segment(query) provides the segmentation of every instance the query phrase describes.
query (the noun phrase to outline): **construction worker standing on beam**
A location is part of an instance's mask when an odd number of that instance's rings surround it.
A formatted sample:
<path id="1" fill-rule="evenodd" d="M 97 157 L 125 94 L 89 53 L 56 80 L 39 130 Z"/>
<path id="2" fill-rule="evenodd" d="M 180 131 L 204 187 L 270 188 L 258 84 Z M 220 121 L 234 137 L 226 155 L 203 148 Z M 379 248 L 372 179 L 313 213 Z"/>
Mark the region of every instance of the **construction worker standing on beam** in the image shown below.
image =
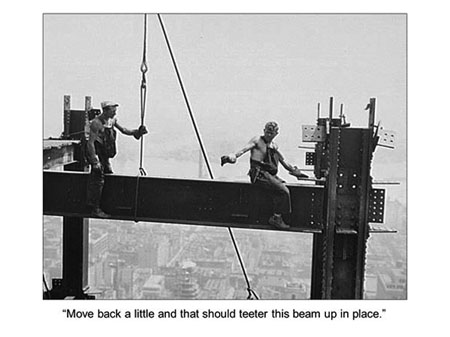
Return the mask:
<path id="1" fill-rule="evenodd" d="M 291 212 L 291 206 L 290 193 L 284 181 L 277 176 L 279 162 L 293 176 L 304 178 L 309 177 L 304 174 L 296 167 L 286 162 L 273 140 L 279 134 L 279 128 L 276 122 L 271 121 L 266 123 L 263 131 L 265 135 L 253 137 L 244 148 L 236 153 L 221 157 L 221 165 L 228 163 L 234 164 L 240 156 L 249 151 L 250 151 L 250 169 L 248 173 L 252 184 L 258 185 L 270 191 L 272 196 L 274 213 L 269 219 L 269 224 L 279 229 L 287 229 L 290 227 L 284 220 L 288 219 Z"/>
<path id="2" fill-rule="evenodd" d="M 102 113 L 93 119 L 90 124 L 90 129 L 89 138 L 87 144 L 87 154 L 88 160 L 91 166 L 91 171 L 88 179 L 87 194 L 87 205 L 90 209 L 91 215 L 102 218 L 107 218 L 110 216 L 100 208 L 100 203 L 104 182 L 104 175 L 113 173 L 110 161 L 117 153 L 116 144 L 116 133 L 115 128 L 125 135 L 132 136 L 139 140 L 147 131 L 146 127 L 142 125 L 137 129 L 128 129 L 123 127 L 117 122 L 116 115 L 118 104 L 110 101 L 101 102 Z"/>

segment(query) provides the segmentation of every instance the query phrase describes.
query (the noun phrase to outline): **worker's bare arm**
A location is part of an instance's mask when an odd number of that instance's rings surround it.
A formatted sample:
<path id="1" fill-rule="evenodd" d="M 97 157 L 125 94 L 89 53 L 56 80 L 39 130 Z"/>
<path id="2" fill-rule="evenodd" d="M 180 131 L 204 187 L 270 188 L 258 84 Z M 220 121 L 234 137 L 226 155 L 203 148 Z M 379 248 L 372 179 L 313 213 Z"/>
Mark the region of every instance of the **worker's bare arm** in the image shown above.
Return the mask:
<path id="1" fill-rule="evenodd" d="M 254 137 L 240 150 L 238 152 L 227 155 L 221 157 L 221 164 L 222 166 L 227 163 L 233 164 L 236 163 L 238 157 L 242 156 L 242 155 L 251 150 L 257 146 L 257 141 L 258 137 Z"/>
<path id="2" fill-rule="evenodd" d="M 101 122 L 96 119 L 95 119 L 91 122 L 90 126 L 90 130 L 89 137 L 87 144 L 87 152 L 89 163 L 93 165 L 98 165 L 100 162 L 95 149 L 95 141 L 98 139 L 100 130 L 101 130 L 102 126 Z"/>
<path id="3" fill-rule="evenodd" d="M 131 136 L 135 135 L 137 131 L 137 129 L 129 129 L 122 126 L 116 121 L 115 120 L 114 125 L 122 134 L 123 134 Z"/>
<path id="4" fill-rule="evenodd" d="M 296 171 L 294 170 L 298 168 L 297 167 L 292 165 L 286 161 L 282 155 L 280 153 L 280 162 L 285 169 L 290 172 Z"/>
<path id="5" fill-rule="evenodd" d="M 236 158 L 238 158 L 247 152 L 251 150 L 257 146 L 257 143 L 258 137 L 256 136 L 252 138 L 242 149 L 235 153 Z"/>
<path id="6" fill-rule="evenodd" d="M 285 169 L 289 172 L 289 174 L 297 178 L 297 179 L 304 178 L 308 178 L 308 175 L 304 174 L 297 166 L 292 165 L 286 161 L 280 152 L 280 162 Z"/>
<path id="7" fill-rule="evenodd" d="M 120 132 L 126 135 L 133 136 L 137 139 L 140 139 L 141 136 L 147 134 L 148 132 L 145 126 L 143 125 L 142 125 L 137 129 L 128 129 L 122 126 L 115 120 L 114 125 Z"/>

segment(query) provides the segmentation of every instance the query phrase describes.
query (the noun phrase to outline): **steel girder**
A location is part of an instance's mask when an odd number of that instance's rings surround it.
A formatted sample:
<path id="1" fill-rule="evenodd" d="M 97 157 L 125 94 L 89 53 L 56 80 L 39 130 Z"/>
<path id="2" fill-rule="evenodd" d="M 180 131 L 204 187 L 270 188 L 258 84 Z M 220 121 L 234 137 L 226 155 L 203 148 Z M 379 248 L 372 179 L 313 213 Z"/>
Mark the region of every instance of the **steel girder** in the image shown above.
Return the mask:
<path id="1" fill-rule="evenodd" d="M 130 176 L 106 175 L 101 207 L 116 220 L 123 220 L 232 227 L 255 229 L 277 230 L 266 223 L 272 212 L 271 197 L 267 191 L 245 182 L 231 182 L 200 180 L 193 180 Z M 85 199 L 88 174 L 79 172 L 67 172 L 45 171 L 43 175 L 43 215 L 78 217 L 91 217 L 85 206 Z M 323 219 L 324 187 L 315 185 L 287 184 L 291 194 L 292 207 L 291 228 L 287 231 L 321 233 L 323 226 Z"/>
<path id="2" fill-rule="evenodd" d="M 43 168 L 48 169 L 72 163 L 76 161 L 74 154 L 76 150 L 74 149 L 77 145 L 72 142 L 54 141 L 46 140 L 48 141 L 44 141 L 43 160 Z"/>

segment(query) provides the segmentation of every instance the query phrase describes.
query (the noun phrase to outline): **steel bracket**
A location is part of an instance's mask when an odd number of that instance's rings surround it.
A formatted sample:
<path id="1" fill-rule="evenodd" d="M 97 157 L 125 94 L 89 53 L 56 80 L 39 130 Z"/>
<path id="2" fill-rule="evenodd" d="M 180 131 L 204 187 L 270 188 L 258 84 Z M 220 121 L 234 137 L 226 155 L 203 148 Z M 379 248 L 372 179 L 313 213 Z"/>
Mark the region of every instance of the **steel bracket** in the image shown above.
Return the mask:
<path id="1" fill-rule="evenodd" d="M 381 126 L 378 131 L 378 137 L 379 137 L 377 146 L 378 145 L 384 147 L 391 148 L 395 148 L 395 144 L 396 134 L 394 131 L 388 130 L 384 130 Z"/>
<path id="2" fill-rule="evenodd" d="M 303 125 L 302 128 L 303 133 L 302 134 L 302 141 L 305 142 L 324 142 L 326 139 L 326 130 L 324 126 L 310 125 Z"/>

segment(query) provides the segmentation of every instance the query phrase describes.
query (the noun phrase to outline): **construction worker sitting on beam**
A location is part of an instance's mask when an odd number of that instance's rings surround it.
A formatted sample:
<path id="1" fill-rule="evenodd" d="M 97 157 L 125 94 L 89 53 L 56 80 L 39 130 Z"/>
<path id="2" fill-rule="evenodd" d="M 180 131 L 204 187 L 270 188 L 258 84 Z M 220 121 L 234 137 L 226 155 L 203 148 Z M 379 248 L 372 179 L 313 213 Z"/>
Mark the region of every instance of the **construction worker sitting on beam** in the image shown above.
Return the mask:
<path id="1" fill-rule="evenodd" d="M 269 224 L 279 229 L 288 229 L 289 225 L 284 221 L 290 218 L 291 206 L 290 193 L 284 181 L 277 176 L 279 162 L 292 175 L 297 177 L 304 178 L 309 177 L 300 171 L 297 167 L 287 163 L 277 146 L 272 140 L 278 135 L 279 129 L 277 122 L 272 121 L 265 124 L 263 136 L 254 136 L 244 148 L 237 152 L 221 157 L 221 165 L 228 163 L 234 164 L 240 156 L 249 151 L 250 151 L 250 169 L 248 173 L 251 183 L 262 187 L 271 192 L 274 213 L 269 219 Z"/>
<path id="2" fill-rule="evenodd" d="M 102 218 L 110 217 L 100 207 L 100 201 L 104 184 L 104 175 L 113 173 L 110 161 L 117 153 L 116 146 L 116 132 L 114 128 L 116 128 L 122 133 L 129 136 L 133 136 L 137 139 L 148 132 L 146 128 L 143 124 L 137 129 L 128 129 L 123 127 L 117 122 L 116 115 L 118 104 L 110 101 L 101 102 L 102 113 L 93 119 L 90 124 L 90 129 L 89 138 L 87 144 L 87 154 L 88 160 L 91 165 L 91 171 L 88 179 L 87 194 L 87 205 L 91 211 L 91 215 Z"/>

